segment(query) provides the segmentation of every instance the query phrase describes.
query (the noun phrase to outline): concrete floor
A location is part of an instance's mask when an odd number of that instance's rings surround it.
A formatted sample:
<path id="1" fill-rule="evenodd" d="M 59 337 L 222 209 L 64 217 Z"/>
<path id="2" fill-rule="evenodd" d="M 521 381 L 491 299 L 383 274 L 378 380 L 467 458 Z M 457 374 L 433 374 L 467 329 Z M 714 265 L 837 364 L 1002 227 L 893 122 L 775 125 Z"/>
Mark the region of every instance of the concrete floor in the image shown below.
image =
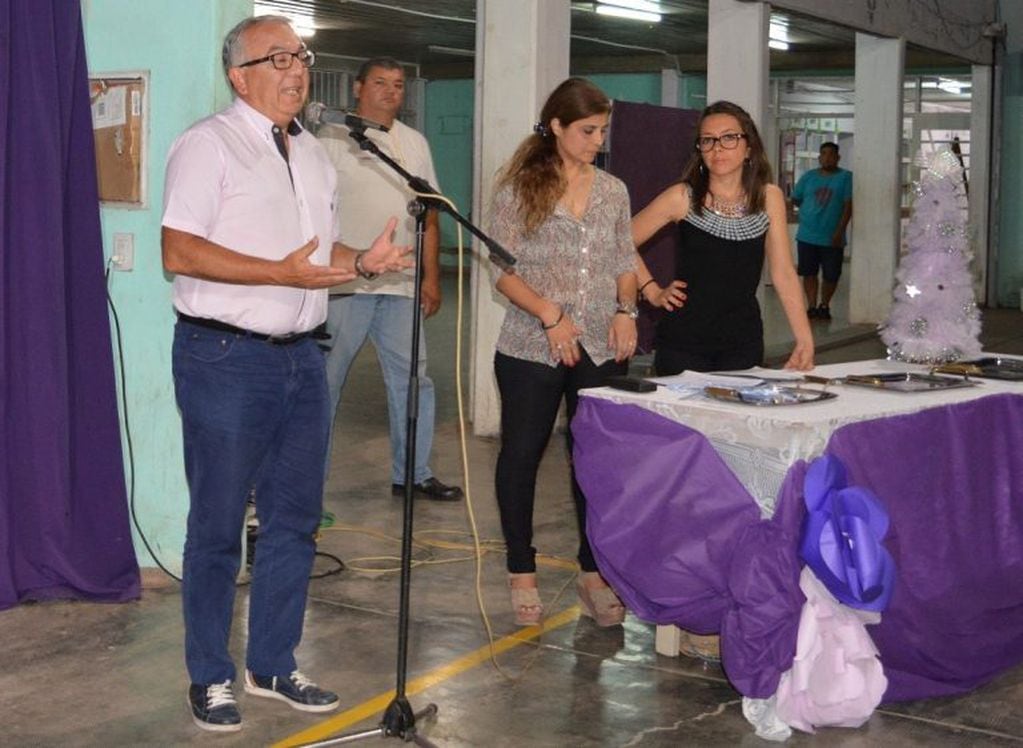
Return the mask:
<path id="1" fill-rule="evenodd" d="M 186 709 L 179 592 L 175 584 L 146 589 L 140 602 L 118 605 L 61 602 L 24 605 L 0 614 L 0 746 L 138 746 L 299 744 L 347 731 L 373 729 L 394 685 L 401 502 L 389 495 L 387 408 L 371 348 L 358 360 L 344 398 L 325 505 L 337 522 L 323 532 L 318 548 L 345 559 L 348 571 L 312 581 L 300 665 L 314 680 L 341 693 L 342 709 L 331 715 L 304 715 L 276 702 L 238 695 L 245 722 L 243 732 L 220 736 L 195 729 Z M 537 545 L 546 555 L 539 573 L 542 593 L 552 617 L 543 635 L 525 630 L 518 641 L 506 597 L 502 555 L 496 550 L 483 555 L 480 592 L 500 648 L 500 672 L 487 660 L 487 637 L 477 605 L 471 537 L 464 504 L 416 503 L 408 694 L 416 710 L 436 702 L 439 716 L 419 722 L 420 733 L 443 746 L 760 746 L 741 714 L 739 697 L 718 668 L 685 658 L 664 658 L 653 653 L 653 627 L 630 616 L 623 627 L 604 631 L 578 615 L 573 588 L 575 535 L 562 440 L 553 440 L 540 473 L 537 514 Z M 823 729 L 815 735 L 795 734 L 791 746 L 998 746 L 1023 743 L 1023 667 L 1018 667 L 970 695 L 883 707 L 860 729 Z M 438 415 L 433 462 L 438 477 L 463 484 L 454 387 L 454 296 L 451 280 L 444 310 L 427 324 L 431 371 L 438 388 Z M 492 485 L 497 443 L 469 437 L 467 448 L 471 496 L 481 538 L 493 542 L 500 536 Z M 832 323 L 815 323 L 823 363 L 882 357 L 885 351 L 870 331 L 845 325 L 840 297 Z M 1023 355 L 1023 313 L 999 309 L 985 314 L 984 339 L 987 349 Z M 786 333 L 770 290 L 765 307 L 769 355 L 782 355 Z M 233 645 L 236 661 L 242 666 L 247 594 L 239 589 Z M 374 736 L 362 743 L 381 746 L 394 741 Z"/>

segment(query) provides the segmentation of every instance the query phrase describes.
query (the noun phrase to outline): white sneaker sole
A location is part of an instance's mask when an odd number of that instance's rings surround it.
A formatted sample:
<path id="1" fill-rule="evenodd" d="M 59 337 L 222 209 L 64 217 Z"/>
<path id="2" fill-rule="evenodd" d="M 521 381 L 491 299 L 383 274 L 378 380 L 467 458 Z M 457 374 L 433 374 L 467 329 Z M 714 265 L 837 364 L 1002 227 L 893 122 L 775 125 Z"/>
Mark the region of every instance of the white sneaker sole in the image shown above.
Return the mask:
<path id="1" fill-rule="evenodd" d="M 234 724 L 217 724 L 206 722 L 198 718 L 192 710 L 191 702 L 186 695 L 186 702 L 189 708 L 189 711 L 196 726 L 206 731 L 215 732 L 237 732 L 242 730 L 242 723 Z"/>
<path id="2" fill-rule="evenodd" d="M 296 710 L 307 712 L 326 712 L 335 710 L 339 705 L 339 700 L 323 705 L 315 705 L 303 704 L 295 701 L 282 694 L 272 690 L 259 687 L 252 681 L 247 671 L 243 683 L 244 691 L 249 694 L 260 697 L 274 699 L 284 702 Z"/>

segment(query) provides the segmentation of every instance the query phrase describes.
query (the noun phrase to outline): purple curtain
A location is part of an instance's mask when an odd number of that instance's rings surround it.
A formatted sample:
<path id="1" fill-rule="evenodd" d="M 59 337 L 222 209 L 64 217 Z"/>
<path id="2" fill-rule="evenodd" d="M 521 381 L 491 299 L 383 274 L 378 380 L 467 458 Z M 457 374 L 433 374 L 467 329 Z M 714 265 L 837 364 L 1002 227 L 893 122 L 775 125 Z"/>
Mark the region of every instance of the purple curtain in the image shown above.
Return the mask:
<path id="1" fill-rule="evenodd" d="M 679 179 L 690 152 L 700 111 L 615 101 L 611 127 L 608 171 L 624 181 L 628 189 L 633 214 L 637 213 L 668 186 Z M 649 269 L 659 284 L 664 285 L 673 278 L 675 236 L 674 227 L 670 226 L 661 230 L 642 246 L 642 254 Z M 654 327 L 658 313 L 645 304 L 640 306 L 639 333 L 639 348 L 643 353 L 652 349 Z"/>
<path id="2" fill-rule="evenodd" d="M 139 597 L 139 574 L 129 527 L 103 272 L 103 259 L 85 51 L 78 0 L 0 0 L 0 193 L 4 198 L 0 221 L 0 355 L 3 373 L 0 395 L 0 610 L 24 601 L 58 598 L 122 601 Z"/>

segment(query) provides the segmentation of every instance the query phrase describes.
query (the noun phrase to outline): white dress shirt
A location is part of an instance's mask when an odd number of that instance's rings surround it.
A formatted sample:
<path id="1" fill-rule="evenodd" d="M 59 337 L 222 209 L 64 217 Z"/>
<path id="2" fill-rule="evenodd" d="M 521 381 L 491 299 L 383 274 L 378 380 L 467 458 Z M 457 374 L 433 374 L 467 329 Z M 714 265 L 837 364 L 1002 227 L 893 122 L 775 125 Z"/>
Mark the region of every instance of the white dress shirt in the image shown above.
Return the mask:
<path id="1" fill-rule="evenodd" d="M 239 253 L 277 261 L 318 236 L 319 245 L 309 259 L 313 264 L 328 265 L 333 241 L 337 235 L 333 214 L 337 176 L 321 144 L 305 130 L 289 137 L 289 163 L 285 162 L 272 137 L 273 122 L 239 99 L 226 109 L 193 125 L 175 141 L 168 156 L 162 225 L 197 236 Z M 256 286 L 209 281 L 177 274 L 173 287 L 173 304 L 178 311 L 196 317 L 211 318 L 255 332 L 277 335 L 309 331 L 326 320 L 327 291 L 270 285 Z"/>

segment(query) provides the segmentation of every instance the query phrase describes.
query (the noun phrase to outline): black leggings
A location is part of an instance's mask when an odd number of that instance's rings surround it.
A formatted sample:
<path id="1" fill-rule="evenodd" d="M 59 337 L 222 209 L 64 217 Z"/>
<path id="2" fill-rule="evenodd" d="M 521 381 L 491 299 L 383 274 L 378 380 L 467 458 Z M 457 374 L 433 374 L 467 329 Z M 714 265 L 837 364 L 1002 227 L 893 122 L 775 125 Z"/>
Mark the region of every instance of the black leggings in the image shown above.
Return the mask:
<path id="1" fill-rule="evenodd" d="M 496 491 L 503 533 L 507 548 L 507 568 L 510 573 L 535 573 L 535 549 L 532 545 L 534 503 L 537 471 L 555 422 L 561 401 L 564 395 L 569 422 L 575 414 L 580 389 L 603 385 L 608 376 L 627 372 L 627 362 L 608 361 L 598 367 L 583 350 L 582 358 L 574 367 L 550 366 L 500 354 L 495 354 L 495 372 L 501 396 L 501 446 L 496 469 Z M 574 469 L 570 464 L 571 483 L 580 538 L 578 560 L 584 573 L 597 570 L 585 532 L 585 499 L 575 478 Z M 567 434 L 568 448 L 571 461 L 572 439 L 570 429 Z"/>

